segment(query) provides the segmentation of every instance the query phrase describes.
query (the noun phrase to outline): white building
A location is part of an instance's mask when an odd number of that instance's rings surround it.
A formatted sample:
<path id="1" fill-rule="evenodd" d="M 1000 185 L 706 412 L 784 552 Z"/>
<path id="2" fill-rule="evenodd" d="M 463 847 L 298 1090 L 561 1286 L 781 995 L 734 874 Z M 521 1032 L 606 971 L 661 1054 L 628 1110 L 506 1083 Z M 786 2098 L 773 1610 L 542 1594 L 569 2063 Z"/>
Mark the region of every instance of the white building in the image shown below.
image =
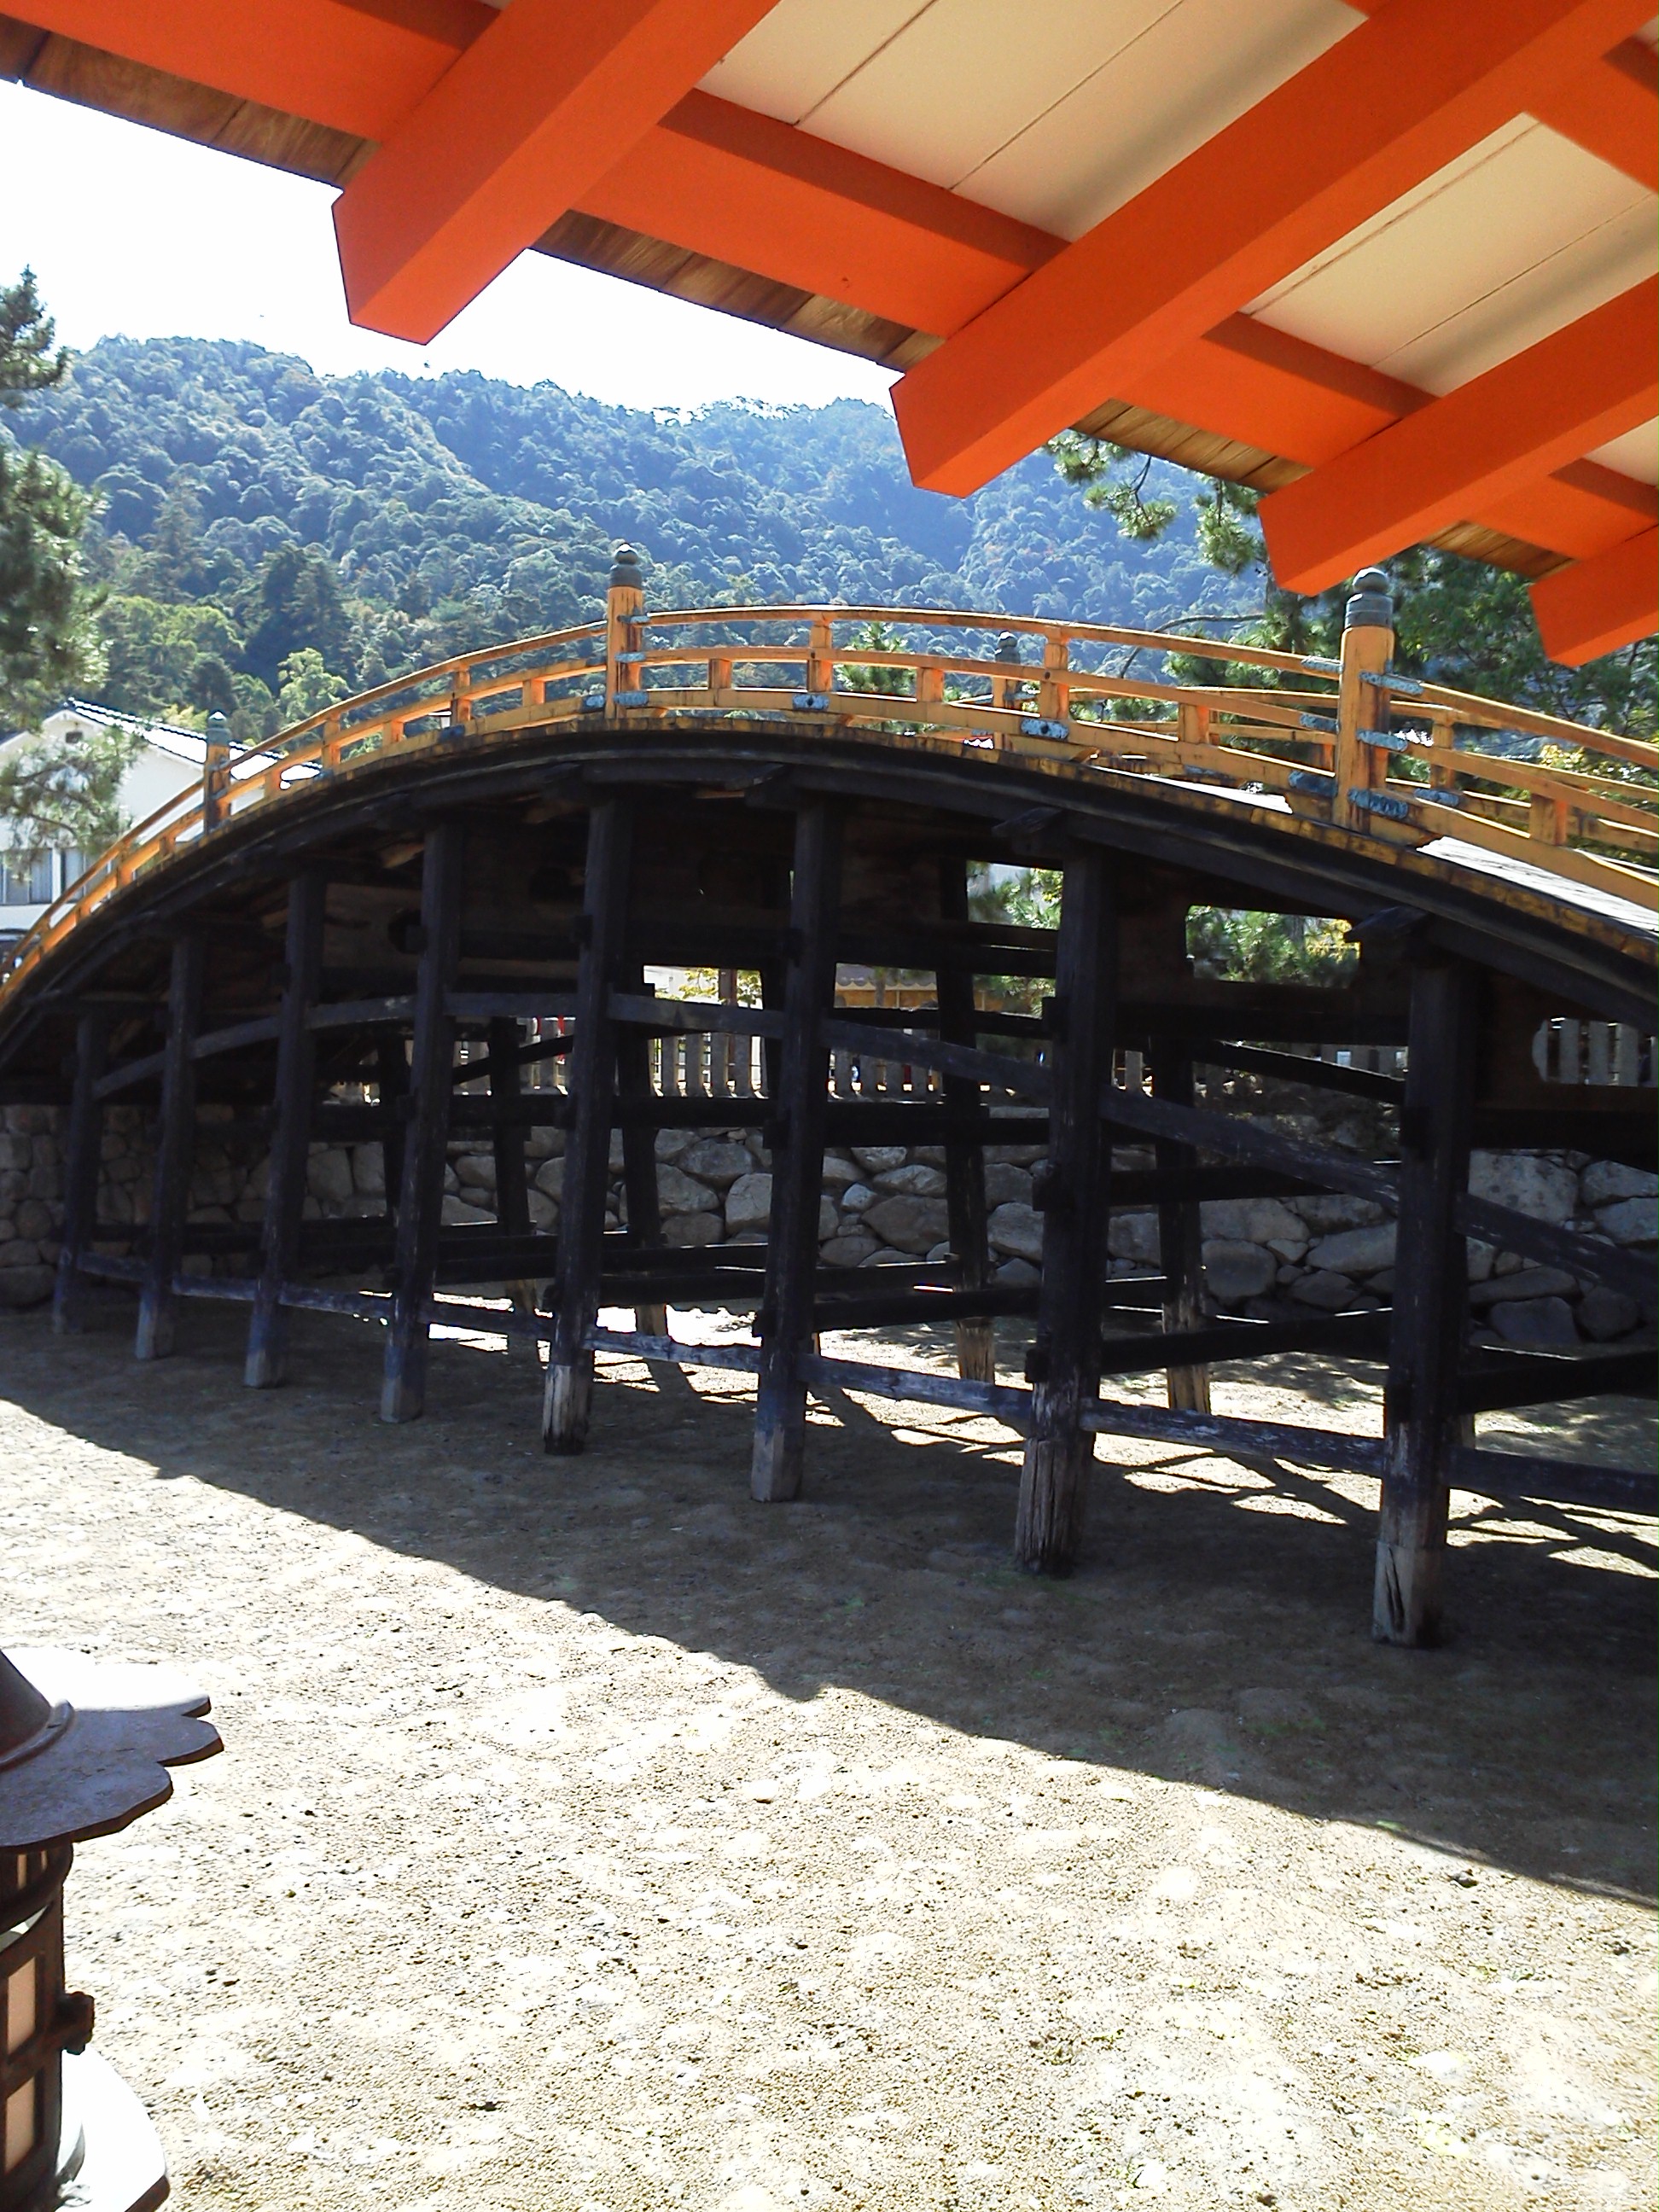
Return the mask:
<path id="1" fill-rule="evenodd" d="M 120 789 L 120 808 L 128 824 L 138 823 L 188 785 L 199 782 L 204 770 L 204 740 L 199 733 L 173 725 L 152 723 L 101 705 L 70 699 L 44 718 L 40 734 L 51 742 L 88 730 L 120 728 L 140 734 L 143 744 L 125 773 Z M 3 821 L 0 821 L 0 945 L 25 932 L 94 857 L 72 851 L 53 851 L 22 868 L 7 865 L 3 848 L 9 842 Z M 0 738 L 0 746 L 20 741 L 18 733 Z"/>

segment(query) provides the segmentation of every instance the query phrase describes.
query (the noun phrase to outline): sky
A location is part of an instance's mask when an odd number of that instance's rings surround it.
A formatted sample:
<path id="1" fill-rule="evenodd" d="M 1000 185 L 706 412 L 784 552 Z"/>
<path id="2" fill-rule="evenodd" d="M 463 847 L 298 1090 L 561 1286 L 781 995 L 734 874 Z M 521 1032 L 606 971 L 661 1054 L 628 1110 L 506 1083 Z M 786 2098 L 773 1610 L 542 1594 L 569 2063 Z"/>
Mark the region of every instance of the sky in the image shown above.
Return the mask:
<path id="1" fill-rule="evenodd" d="M 427 349 L 352 328 L 346 318 L 330 216 L 332 190 L 8 83 L 0 85 L 0 283 L 31 265 L 62 340 L 78 350 L 106 334 L 239 338 L 300 356 L 325 374 L 392 368 L 413 374 L 468 368 L 525 386 L 544 380 L 609 402 L 645 408 L 695 408 L 738 397 L 773 404 L 820 404 L 845 396 L 881 402 L 893 378 L 871 364 L 527 252 Z"/>

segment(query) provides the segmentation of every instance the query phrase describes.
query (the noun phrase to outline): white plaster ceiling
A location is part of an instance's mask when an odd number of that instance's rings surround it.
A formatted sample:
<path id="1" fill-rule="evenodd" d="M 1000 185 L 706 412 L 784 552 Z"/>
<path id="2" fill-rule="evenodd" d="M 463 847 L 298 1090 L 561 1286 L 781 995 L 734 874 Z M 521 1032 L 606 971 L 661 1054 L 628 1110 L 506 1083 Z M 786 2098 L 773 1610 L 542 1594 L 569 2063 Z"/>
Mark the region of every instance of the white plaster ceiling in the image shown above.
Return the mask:
<path id="1" fill-rule="evenodd" d="M 1439 393 L 1451 389 L 1639 282 L 1655 268 L 1654 197 L 1619 172 L 1528 117 L 1521 116 L 1248 305 L 1265 322 Z"/>
<path id="2" fill-rule="evenodd" d="M 1080 234 L 1358 25 L 1362 18 L 1334 0 L 1041 0 L 1037 14 L 1016 0 L 856 0 L 826 8 L 819 0 L 784 0 L 703 80 L 704 88 L 1067 237 Z"/>

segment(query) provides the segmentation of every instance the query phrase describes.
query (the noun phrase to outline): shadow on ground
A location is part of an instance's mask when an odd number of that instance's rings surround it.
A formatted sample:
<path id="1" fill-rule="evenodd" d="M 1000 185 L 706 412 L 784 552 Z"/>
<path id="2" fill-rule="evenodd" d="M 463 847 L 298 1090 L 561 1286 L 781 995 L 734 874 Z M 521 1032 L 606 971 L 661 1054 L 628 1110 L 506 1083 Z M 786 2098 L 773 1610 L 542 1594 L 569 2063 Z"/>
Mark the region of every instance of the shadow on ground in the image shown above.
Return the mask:
<path id="1" fill-rule="evenodd" d="M 1022 1577 L 1008 1565 L 1018 1447 L 971 1421 L 912 1407 L 882 1419 L 847 1399 L 814 1414 L 805 1498 L 792 1506 L 755 1507 L 745 1494 L 750 1412 L 742 1377 L 629 1371 L 599 1386 L 592 1449 L 578 1459 L 546 1459 L 536 1442 L 539 1381 L 526 1355 L 435 1343 L 426 1419 L 397 1430 L 375 1419 L 378 1338 L 337 1322 L 297 1317 L 292 1385 L 259 1397 L 241 1389 L 240 1317 L 224 1310 L 188 1310 L 171 1361 L 139 1368 L 126 1356 L 130 1310 L 112 1304 L 82 1339 L 54 1340 L 43 1316 L 7 1316 L 0 1327 L 0 1388 L 36 1417 L 153 1467 L 161 1480 L 190 1476 L 521 1595 L 552 1601 L 755 1668 L 793 1700 L 832 1683 L 896 1704 L 957 1729 L 1264 1799 L 1311 1819 L 1386 1826 L 1462 1856 L 1574 1886 L 1653 1893 L 1653 1527 L 1553 1506 L 1508 1512 L 1462 1499 L 1450 1567 L 1451 1636 L 1440 1651 L 1400 1653 L 1370 1640 L 1374 1488 L 1137 1447 L 1133 1468 L 1100 1466 L 1080 1571 L 1062 1583 Z M 1652 1409 L 1607 1406 L 1550 1425 L 1546 1449 L 1632 1461 Z M 1286 1358 L 1276 1384 L 1320 1401 L 1328 1420 L 1369 1395 L 1358 1370 Z"/>

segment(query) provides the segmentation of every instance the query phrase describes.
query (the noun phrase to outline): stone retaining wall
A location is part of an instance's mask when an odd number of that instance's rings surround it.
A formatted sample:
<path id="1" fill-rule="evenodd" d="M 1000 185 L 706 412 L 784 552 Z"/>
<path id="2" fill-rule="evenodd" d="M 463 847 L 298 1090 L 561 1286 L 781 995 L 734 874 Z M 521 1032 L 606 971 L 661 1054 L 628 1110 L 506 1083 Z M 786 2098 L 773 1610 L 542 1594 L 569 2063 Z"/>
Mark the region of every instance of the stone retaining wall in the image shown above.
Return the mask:
<path id="1" fill-rule="evenodd" d="M 1200 1208 L 1209 1293 L 1218 1311 L 1260 1316 L 1383 1304 L 1391 1291 L 1395 1226 L 1379 1206 L 1357 1197 L 1325 1195 L 1209 1201 Z M 833 1147 L 826 1158 L 818 1226 L 823 1262 L 853 1268 L 946 1256 L 948 1235 L 942 1147 Z M 1476 1153 L 1471 1189 L 1540 1219 L 1651 1249 L 1659 1227 L 1659 1177 L 1575 1153 Z M 656 1144 L 665 1241 L 675 1248 L 763 1241 L 770 1200 L 769 1158 L 757 1132 L 661 1132 Z M 1477 1243 L 1469 1247 L 1470 1303 L 1481 1332 L 1513 1345 L 1545 1348 L 1618 1340 L 1640 1331 L 1643 1316 L 1631 1299 Z M 60 1116 L 55 1108 L 7 1108 L 0 1136 L 0 1305 L 25 1306 L 49 1297 L 61 1219 Z M 990 1243 L 1000 1279 L 1036 1282 L 1043 1224 L 1031 1200 L 1040 1146 L 993 1144 L 986 1152 Z M 216 1145 L 207 1116 L 191 1184 L 192 1220 L 258 1221 L 262 1209 L 266 1167 L 252 1145 L 231 1136 Z M 311 1218 L 377 1216 L 384 1207 L 384 1159 L 380 1144 L 312 1147 L 306 1213 Z M 148 1207 L 151 1146 L 142 1109 L 122 1107 L 107 1115 L 99 1218 L 106 1224 L 143 1223 Z M 443 1212 L 449 1224 L 494 1219 L 495 1162 L 474 1139 L 452 1143 Z M 556 1225 L 563 1174 L 564 1133 L 547 1127 L 529 1132 L 531 1220 L 538 1230 Z M 1142 1210 L 1115 1214 L 1109 1236 L 1113 1273 L 1130 1276 L 1157 1264 L 1157 1216 Z M 608 1227 L 625 1223 L 620 1139 L 613 1135 Z M 1150 1169 L 1150 1152 L 1119 1147 L 1117 1166 Z"/>

